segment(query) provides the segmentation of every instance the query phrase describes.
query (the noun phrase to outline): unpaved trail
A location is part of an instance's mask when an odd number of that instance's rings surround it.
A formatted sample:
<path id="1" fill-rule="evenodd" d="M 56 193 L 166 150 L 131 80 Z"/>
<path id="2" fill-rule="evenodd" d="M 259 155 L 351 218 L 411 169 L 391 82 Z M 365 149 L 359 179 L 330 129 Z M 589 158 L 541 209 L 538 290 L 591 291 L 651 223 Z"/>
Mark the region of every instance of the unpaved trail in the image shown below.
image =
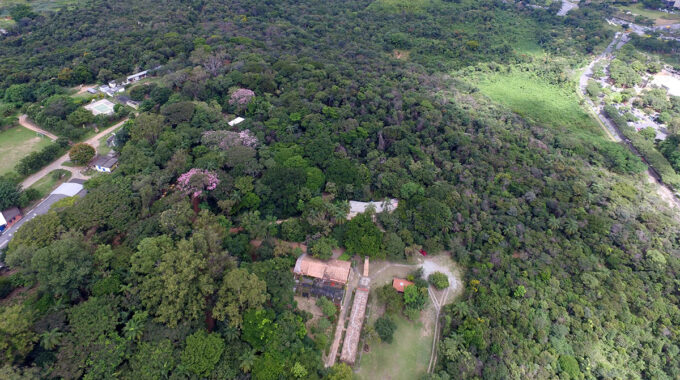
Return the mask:
<path id="1" fill-rule="evenodd" d="M 62 166 L 65 162 L 69 160 L 69 154 L 66 153 L 34 174 L 26 178 L 21 184 L 22 188 L 26 189 L 36 182 L 56 169 L 62 169 L 70 171 L 73 179 L 88 179 L 89 177 L 81 173 L 83 167 L 72 167 Z M 125 123 L 128 119 L 127 118 L 104 130 L 87 140 L 83 142 L 94 147 L 96 151 L 99 147 L 99 139 L 114 131 Z M 19 118 L 25 117 L 27 115 L 23 115 Z"/>
<path id="2" fill-rule="evenodd" d="M 41 128 L 29 120 L 27 115 L 24 114 L 19 117 L 19 124 L 24 127 L 28 129 L 44 135 L 51 139 L 52 141 L 56 141 L 58 137 L 55 135 Z"/>

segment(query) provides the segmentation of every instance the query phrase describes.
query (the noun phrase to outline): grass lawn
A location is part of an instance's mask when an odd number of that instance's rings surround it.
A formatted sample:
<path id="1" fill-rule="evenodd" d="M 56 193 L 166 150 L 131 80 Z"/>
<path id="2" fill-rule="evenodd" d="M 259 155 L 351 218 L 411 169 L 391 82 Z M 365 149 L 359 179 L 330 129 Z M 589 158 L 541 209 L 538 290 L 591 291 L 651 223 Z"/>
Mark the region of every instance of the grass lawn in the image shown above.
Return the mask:
<path id="1" fill-rule="evenodd" d="M 661 22 L 662 24 L 664 20 L 680 21 L 680 15 L 667 13 L 656 10 L 646 8 L 640 3 L 623 6 L 619 4 L 618 8 L 624 12 L 629 11 L 634 14 L 646 17 L 656 21 L 657 25 Z"/>
<path id="2" fill-rule="evenodd" d="M 68 171 L 63 169 L 56 169 L 33 184 L 30 188 L 38 190 L 43 197 L 50 193 L 59 183 L 66 181 L 70 178 L 72 174 Z"/>
<path id="3" fill-rule="evenodd" d="M 104 155 L 108 154 L 111 150 L 111 148 L 107 146 L 106 142 L 108 138 L 122 127 L 122 126 L 118 128 L 115 131 L 108 134 L 99 139 L 97 150 L 98 154 L 103 155 Z"/>
<path id="4" fill-rule="evenodd" d="M 23 127 L 17 126 L 5 131 L 0 132 L 0 157 L 3 157 L 0 161 L 0 175 L 6 174 L 12 171 L 20 159 L 35 151 L 39 150 L 46 146 L 51 144 L 50 138 L 38 136 L 36 132 L 31 131 Z"/>
<path id="5" fill-rule="evenodd" d="M 364 352 L 361 359 L 360 368 L 357 374 L 359 379 L 374 380 L 378 379 L 405 380 L 417 379 L 426 373 L 431 354 L 432 342 L 432 335 L 422 333 L 424 327 L 422 322 L 411 322 L 403 317 L 394 317 L 397 327 L 392 344 L 382 343 L 374 344 L 369 352 Z"/>
<path id="6" fill-rule="evenodd" d="M 495 101 L 508 107 L 514 112 L 529 120 L 558 127 L 567 127 L 573 131 L 573 127 L 597 135 L 604 135 L 597 123 L 579 104 L 579 99 L 574 90 L 569 90 L 550 83 L 545 80 L 530 73 L 515 71 L 510 73 L 483 75 L 474 82 L 483 94 Z"/>

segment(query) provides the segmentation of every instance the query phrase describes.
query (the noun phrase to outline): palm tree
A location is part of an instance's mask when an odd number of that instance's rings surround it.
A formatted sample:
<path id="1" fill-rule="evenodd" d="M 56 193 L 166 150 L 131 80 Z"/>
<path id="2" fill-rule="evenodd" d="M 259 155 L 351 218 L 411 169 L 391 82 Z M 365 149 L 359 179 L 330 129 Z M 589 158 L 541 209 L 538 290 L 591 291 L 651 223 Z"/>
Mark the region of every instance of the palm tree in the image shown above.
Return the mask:
<path id="1" fill-rule="evenodd" d="M 134 340 L 138 341 L 142 337 L 144 325 L 144 323 L 137 320 L 134 318 L 127 322 L 124 328 L 125 337 L 130 341 Z"/>
<path id="2" fill-rule="evenodd" d="M 57 328 L 52 329 L 41 334 L 41 339 L 40 344 L 43 348 L 47 350 L 51 350 L 55 348 L 60 344 L 63 333 Z"/>
<path id="3" fill-rule="evenodd" d="M 256 359 L 256 357 L 255 350 L 250 350 L 243 353 L 239 359 L 241 363 L 240 364 L 240 369 L 244 372 L 249 373 L 252 368 Z"/>

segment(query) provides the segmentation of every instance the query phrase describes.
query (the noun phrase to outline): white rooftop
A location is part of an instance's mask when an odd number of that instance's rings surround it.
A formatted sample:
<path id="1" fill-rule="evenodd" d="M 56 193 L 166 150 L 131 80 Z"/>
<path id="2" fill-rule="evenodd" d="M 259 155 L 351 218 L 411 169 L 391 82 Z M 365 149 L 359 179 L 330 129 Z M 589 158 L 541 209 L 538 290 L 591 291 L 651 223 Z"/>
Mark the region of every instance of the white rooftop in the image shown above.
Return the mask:
<path id="1" fill-rule="evenodd" d="M 398 199 L 389 199 L 391 200 L 379 201 L 366 202 L 354 201 L 349 201 L 350 209 L 348 215 L 348 219 L 350 219 L 357 215 L 366 211 L 369 206 L 374 206 L 376 213 L 380 213 L 384 211 L 391 212 L 395 210 L 398 206 Z"/>
<path id="2" fill-rule="evenodd" d="M 67 182 L 62 184 L 56 189 L 50 194 L 60 195 L 73 196 L 74 196 L 80 192 L 83 188 L 83 184 Z"/>
<path id="3" fill-rule="evenodd" d="M 241 123 L 241 122 L 245 121 L 245 119 L 241 117 L 238 117 L 228 122 L 229 126 L 234 126 Z"/>
<path id="4" fill-rule="evenodd" d="M 665 70 L 655 75 L 652 84 L 665 88 L 668 91 L 669 95 L 676 96 L 680 96 L 680 77 L 672 74 Z"/>

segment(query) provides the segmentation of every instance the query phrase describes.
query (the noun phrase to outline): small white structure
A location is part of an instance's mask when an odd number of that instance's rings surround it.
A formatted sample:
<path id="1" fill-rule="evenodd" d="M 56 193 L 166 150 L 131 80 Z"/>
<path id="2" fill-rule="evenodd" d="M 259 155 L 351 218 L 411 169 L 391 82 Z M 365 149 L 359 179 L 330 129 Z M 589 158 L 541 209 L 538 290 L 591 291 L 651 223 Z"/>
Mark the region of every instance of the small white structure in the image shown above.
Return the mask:
<path id="1" fill-rule="evenodd" d="M 132 83 L 147 77 L 148 75 L 148 71 L 144 71 L 128 76 L 126 81 Z"/>
<path id="2" fill-rule="evenodd" d="M 398 205 L 398 199 L 391 199 L 380 202 L 375 201 L 371 202 L 349 201 L 350 209 L 347 218 L 349 220 L 361 213 L 363 213 L 367 210 L 369 206 L 373 206 L 376 213 L 380 213 L 385 211 L 390 213 L 397 209 Z"/>
<path id="3" fill-rule="evenodd" d="M 117 165 L 118 159 L 116 156 L 98 156 L 93 163 L 95 170 L 105 173 L 110 173 L 114 170 Z"/>
<path id="4" fill-rule="evenodd" d="M 114 103 L 106 99 L 102 99 L 98 101 L 94 101 L 83 107 L 92 112 L 96 116 L 101 114 L 108 115 L 112 115 L 114 112 Z"/>
<path id="5" fill-rule="evenodd" d="M 241 117 L 238 117 L 228 122 L 228 125 L 233 127 L 234 126 L 239 124 L 244 121 L 245 121 L 245 119 Z"/>
<path id="6" fill-rule="evenodd" d="M 88 90 L 87 88 L 87 92 L 91 94 L 97 94 L 98 90 L 97 92 L 97 89 L 93 88 L 89 88 Z"/>
<path id="7" fill-rule="evenodd" d="M 78 194 L 83 188 L 83 184 L 71 182 L 67 182 L 62 184 L 50 194 L 52 195 L 64 195 L 68 197 L 74 196 Z"/>

